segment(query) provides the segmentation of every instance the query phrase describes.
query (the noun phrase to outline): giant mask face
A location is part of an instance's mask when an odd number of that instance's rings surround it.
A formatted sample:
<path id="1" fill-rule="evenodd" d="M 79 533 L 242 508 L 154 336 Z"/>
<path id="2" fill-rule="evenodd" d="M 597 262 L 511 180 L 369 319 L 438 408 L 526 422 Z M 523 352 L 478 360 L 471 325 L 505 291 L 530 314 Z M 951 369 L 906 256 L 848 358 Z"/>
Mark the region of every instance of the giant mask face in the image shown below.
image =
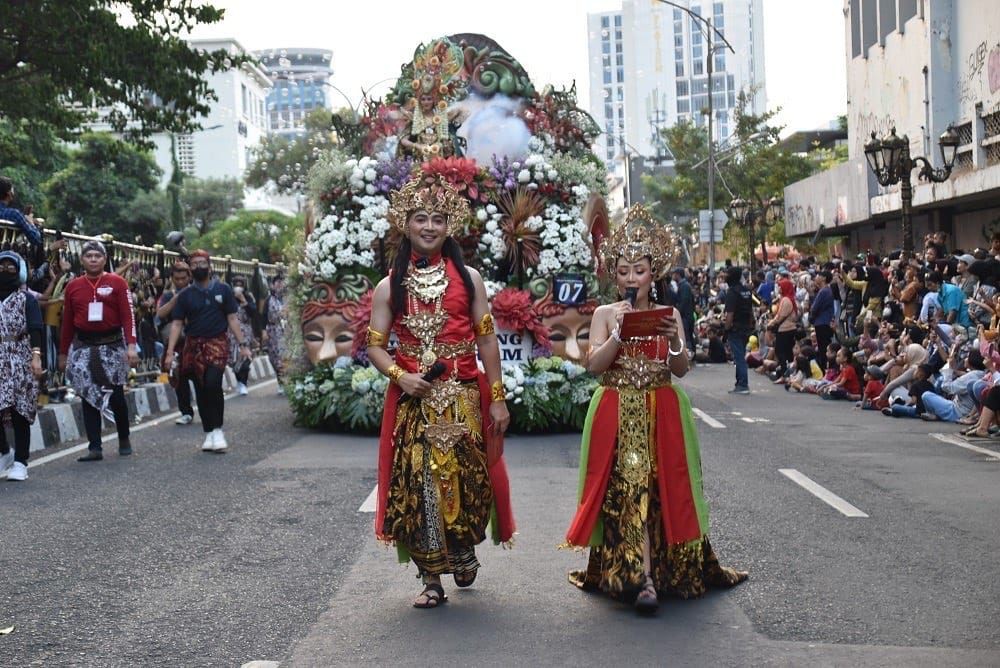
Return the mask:
<path id="1" fill-rule="evenodd" d="M 302 337 L 307 358 L 312 365 L 333 361 L 339 357 L 348 357 L 352 356 L 356 334 L 354 327 L 361 297 L 372 287 L 370 281 L 362 276 L 353 276 L 342 279 L 338 284 L 317 283 L 312 286 L 309 298 L 302 310 Z"/>
<path id="2" fill-rule="evenodd" d="M 589 341 L 592 316 L 598 304 L 596 300 L 591 300 L 578 306 L 566 306 L 553 302 L 551 291 L 536 303 L 536 310 L 542 315 L 542 322 L 550 331 L 550 338 L 553 355 L 583 365 L 589 353 L 590 345 Z"/>

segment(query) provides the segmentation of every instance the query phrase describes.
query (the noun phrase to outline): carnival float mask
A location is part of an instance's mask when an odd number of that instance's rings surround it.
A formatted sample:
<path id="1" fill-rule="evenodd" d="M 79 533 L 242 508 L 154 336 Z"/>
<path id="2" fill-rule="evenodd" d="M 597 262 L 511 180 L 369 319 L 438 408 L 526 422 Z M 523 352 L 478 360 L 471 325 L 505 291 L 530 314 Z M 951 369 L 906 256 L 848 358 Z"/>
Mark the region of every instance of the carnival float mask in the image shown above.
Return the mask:
<path id="1" fill-rule="evenodd" d="M 349 357 L 352 353 L 354 334 L 350 323 L 340 312 L 332 312 L 314 317 L 303 325 L 303 342 L 307 357 L 313 365 L 325 362 L 331 362 L 340 357 Z"/>
<path id="2" fill-rule="evenodd" d="M 589 355 L 591 322 L 593 315 L 592 311 L 585 313 L 574 307 L 565 307 L 562 313 L 542 319 L 544 324 L 550 328 L 550 339 L 552 350 L 552 354 L 566 360 L 581 363 Z"/>
<path id="3" fill-rule="evenodd" d="M 331 362 L 340 357 L 352 357 L 355 334 L 355 323 L 363 297 L 371 291 L 371 282 L 363 276 L 355 275 L 343 279 L 335 285 L 327 283 L 317 283 L 313 285 L 308 300 L 303 306 L 301 315 L 303 344 L 307 358 L 313 366 L 325 362 Z M 273 293 L 281 286 L 275 281 L 272 285 Z"/>

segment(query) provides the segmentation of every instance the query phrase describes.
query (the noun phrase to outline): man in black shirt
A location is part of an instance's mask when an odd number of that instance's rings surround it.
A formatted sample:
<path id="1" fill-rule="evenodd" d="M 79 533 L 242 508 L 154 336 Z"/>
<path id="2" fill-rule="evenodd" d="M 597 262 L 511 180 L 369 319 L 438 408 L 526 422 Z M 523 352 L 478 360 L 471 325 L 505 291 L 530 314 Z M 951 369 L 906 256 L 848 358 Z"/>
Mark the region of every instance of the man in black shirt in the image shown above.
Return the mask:
<path id="1" fill-rule="evenodd" d="M 163 324 L 161 328 L 161 339 L 165 344 L 169 341 L 172 324 L 172 312 L 180 294 L 191 282 L 190 268 L 187 263 L 179 260 L 173 266 L 171 276 L 173 291 L 165 291 L 160 298 L 156 315 Z M 187 425 L 193 422 L 194 414 L 191 391 L 190 379 L 178 377 L 171 379 L 176 381 L 176 394 L 180 416 L 175 422 L 179 425 Z M 174 359 L 170 358 L 165 360 L 164 368 L 171 369 Z M 183 331 L 177 344 L 182 350 L 183 346 Z"/>
<path id="2" fill-rule="evenodd" d="M 728 337 L 728 341 L 735 365 L 736 382 L 731 394 L 749 394 L 748 366 L 746 360 L 746 347 L 748 339 L 754 328 L 753 308 L 751 292 L 742 282 L 742 270 L 738 267 L 729 267 L 726 273 L 727 290 L 725 300 L 725 326 Z"/>

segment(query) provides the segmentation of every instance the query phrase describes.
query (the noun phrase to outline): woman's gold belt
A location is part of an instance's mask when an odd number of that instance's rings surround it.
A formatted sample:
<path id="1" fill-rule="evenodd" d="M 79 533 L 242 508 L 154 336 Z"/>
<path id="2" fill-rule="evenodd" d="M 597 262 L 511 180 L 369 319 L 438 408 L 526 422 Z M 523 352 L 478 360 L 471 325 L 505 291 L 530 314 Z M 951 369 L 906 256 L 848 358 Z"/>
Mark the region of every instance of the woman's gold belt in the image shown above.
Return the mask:
<path id="1" fill-rule="evenodd" d="M 469 340 L 456 343 L 434 343 L 432 348 L 438 359 L 443 358 L 447 359 L 454 358 L 473 353 L 476 351 L 474 340 Z M 425 350 L 421 345 L 414 344 L 400 343 L 397 350 L 405 356 L 419 359 Z"/>
<path id="2" fill-rule="evenodd" d="M 605 372 L 601 377 L 601 385 L 618 390 L 646 391 L 670 385 L 671 381 L 671 375 L 669 369 L 662 361 L 649 358 L 643 355 L 622 357 L 614 367 Z"/>

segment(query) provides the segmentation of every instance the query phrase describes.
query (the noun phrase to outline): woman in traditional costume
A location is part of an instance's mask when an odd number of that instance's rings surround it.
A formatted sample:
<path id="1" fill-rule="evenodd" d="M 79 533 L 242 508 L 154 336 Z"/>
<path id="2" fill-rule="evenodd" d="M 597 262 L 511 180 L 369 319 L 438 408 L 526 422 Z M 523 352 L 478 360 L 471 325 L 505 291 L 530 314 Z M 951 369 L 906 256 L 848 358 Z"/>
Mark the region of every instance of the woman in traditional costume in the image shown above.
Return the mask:
<path id="1" fill-rule="evenodd" d="M 389 220 L 404 236 L 391 271 L 375 288 L 367 343 L 369 359 L 377 369 L 391 379 L 386 399 L 379 447 L 376 534 L 380 540 L 395 543 L 401 562 L 413 560 L 425 587 L 412 605 L 419 608 L 435 608 L 447 602 L 440 576 L 451 573 L 460 588 L 473 584 L 479 567 L 474 547 L 483 541 L 492 516 L 493 541 L 509 544 L 514 531 L 503 451 L 503 436 L 509 422 L 501 373 L 500 354 L 482 277 L 464 264 L 460 246 L 451 235 L 460 229 L 470 212 L 466 200 L 446 184 L 430 186 L 414 180 L 392 195 Z M 390 332 L 395 332 L 399 342 L 394 355 L 387 350 Z M 478 370 L 477 349 L 486 373 Z"/>
<path id="2" fill-rule="evenodd" d="M 615 281 L 620 296 L 634 294 L 634 304 L 627 299 L 599 307 L 593 317 L 588 371 L 601 377 L 601 384 L 592 399 L 583 432 L 580 463 L 579 507 L 567 534 L 568 546 L 591 547 L 587 570 L 570 572 L 570 582 L 584 590 L 600 590 L 616 598 L 633 601 L 640 612 L 651 613 L 658 607 L 658 596 L 671 594 L 686 598 L 701 596 L 708 586 L 729 587 L 745 580 L 748 574 L 720 566 L 708 540 L 708 509 L 703 494 L 699 447 L 689 399 L 671 380 L 686 375 L 689 366 L 680 316 L 676 309 L 660 321 L 657 335 L 644 338 L 622 338 L 621 329 L 625 313 L 659 308 L 655 301 L 666 294 L 662 281 L 676 252 L 676 241 L 666 229 L 657 226 L 640 205 L 629 210 L 626 222 L 601 246 L 602 263 Z"/>

